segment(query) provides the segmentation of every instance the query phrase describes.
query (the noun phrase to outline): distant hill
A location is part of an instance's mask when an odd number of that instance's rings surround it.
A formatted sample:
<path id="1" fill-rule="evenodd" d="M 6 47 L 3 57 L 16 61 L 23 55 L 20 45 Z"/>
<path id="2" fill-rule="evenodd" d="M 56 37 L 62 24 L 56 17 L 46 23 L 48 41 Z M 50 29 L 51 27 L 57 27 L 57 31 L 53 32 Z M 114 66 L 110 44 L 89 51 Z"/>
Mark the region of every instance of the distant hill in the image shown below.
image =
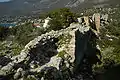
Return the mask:
<path id="1" fill-rule="evenodd" d="M 95 7 L 103 6 L 107 6 L 116 4 L 120 3 L 120 1 L 118 0 L 113 0 L 115 1 L 111 0 L 12 0 L 8 2 L 1 2 L 0 5 L 0 14 L 1 16 L 6 15 L 24 15 L 31 14 L 33 13 L 46 11 L 51 10 L 56 8 L 67 7 L 74 8 L 78 7 L 83 8 L 97 6 Z"/>

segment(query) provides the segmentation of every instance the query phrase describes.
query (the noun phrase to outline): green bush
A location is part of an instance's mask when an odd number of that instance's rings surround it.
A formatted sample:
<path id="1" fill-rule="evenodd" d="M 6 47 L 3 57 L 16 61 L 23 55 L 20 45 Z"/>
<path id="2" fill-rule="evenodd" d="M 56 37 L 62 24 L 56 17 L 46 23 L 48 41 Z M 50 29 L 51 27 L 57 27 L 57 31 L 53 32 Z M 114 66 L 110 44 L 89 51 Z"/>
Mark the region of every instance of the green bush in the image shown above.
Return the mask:
<path id="1" fill-rule="evenodd" d="M 24 23 L 26 24 L 22 25 L 10 28 L 6 27 L 0 27 L 0 49 L 1 55 L 7 55 L 5 54 L 10 53 L 12 57 L 13 56 L 18 55 L 22 49 L 23 49 L 25 45 L 38 36 L 39 36 L 47 31 L 44 30 L 44 28 L 41 28 L 33 27 L 31 23 Z M 13 42 L 12 43 L 10 46 L 8 44 L 10 44 L 9 41 Z M 4 43 L 5 40 L 7 43 Z M 7 45 L 9 46 L 7 47 L 6 47 Z"/>
<path id="2" fill-rule="evenodd" d="M 62 51 L 58 53 L 58 57 L 64 58 L 64 55 L 67 54 L 66 51 L 62 50 L 64 51 Z"/>
<path id="3" fill-rule="evenodd" d="M 9 34 L 9 28 L 7 27 L 1 27 L 0 25 L 0 40 L 4 40 Z"/>
<path id="4" fill-rule="evenodd" d="M 45 30 L 41 28 L 33 27 L 31 23 L 26 23 L 26 24 L 18 26 L 17 27 L 12 29 L 13 33 L 12 31 L 12 34 L 15 35 L 15 41 L 16 41 L 20 44 L 24 46 L 30 41 L 36 37 L 41 35 L 42 34 L 46 32 Z"/>
<path id="5" fill-rule="evenodd" d="M 50 28 L 48 29 L 53 30 L 60 30 L 60 29 L 68 27 L 70 24 L 71 23 L 75 21 L 75 18 L 76 14 L 71 12 L 70 9 L 66 8 L 62 8 L 60 9 L 59 9 L 52 11 L 47 15 L 51 18 L 52 18 L 52 19 L 49 24 L 50 24 Z"/>

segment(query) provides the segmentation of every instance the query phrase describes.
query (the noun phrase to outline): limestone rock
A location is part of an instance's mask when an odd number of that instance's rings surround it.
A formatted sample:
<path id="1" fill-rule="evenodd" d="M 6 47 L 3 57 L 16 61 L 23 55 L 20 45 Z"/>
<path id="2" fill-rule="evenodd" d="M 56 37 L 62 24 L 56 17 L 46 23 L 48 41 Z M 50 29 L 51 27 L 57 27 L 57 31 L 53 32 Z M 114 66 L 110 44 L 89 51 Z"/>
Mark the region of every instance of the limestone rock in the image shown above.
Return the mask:
<path id="1" fill-rule="evenodd" d="M 102 20 L 107 21 L 108 21 L 108 16 L 110 15 L 106 14 L 102 14 L 101 17 Z"/>
<path id="2" fill-rule="evenodd" d="M 8 74 L 4 71 L 0 70 L 0 76 L 6 76 Z"/>
<path id="3" fill-rule="evenodd" d="M 84 16 L 84 19 L 86 26 L 89 26 L 89 17 L 88 16 Z"/>
<path id="4" fill-rule="evenodd" d="M 18 79 L 20 76 L 21 75 L 20 72 L 17 72 L 16 74 L 15 72 L 14 79 Z"/>
<path id="5" fill-rule="evenodd" d="M 58 31 L 51 31 L 41 35 L 34 39 L 30 41 L 20 53 L 20 54 L 11 58 L 12 61 L 11 61 L 6 65 L 1 68 L 1 75 L 4 75 L 2 76 L 9 74 L 9 72 L 13 71 L 14 75 L 13 76 L 14 79 L 18 79 L 22 80 L 24 76 L 28 76 L 34 75 L 32 76 L 36 78 L 34 79 L 49 80 L 60 80 L 58 79 L 64 80 L 62 79 L 70 80 L 70 77 L 72 80 L 72 75 L 71 77 L 74 68 L 80 70 L 77 68 L 80 68 L 80 65 L 84 58 L 84 56 L 89 56 L 89 54 L 92 54 L 92 51 L 95 51 L 96 45 L 95 43 L 94 47 L 95 45 L 95 48 L 91 48 L 94 46 L 89 42 L 91 41 L 92 43 L 92 38 L 93 40 L 95 36 L 96 38 L 96 34 L 92 31 L 90 26 L 89 25 L 89 18 L 87 17 L 83 19 L 85 19 L 86 25 L 82 24 L 80 20 L 79 23 L 73 23 L 69 25 L 71 26 L 65 29 L 62 29 Z M 99 26 L 99 20 L 97 20 L 95 19 L 97 23 L 97 26 Z M 80 80 L 81 76 L 77 76 Z M 93 56 L 95 53 L 96 52 L 93 52 Z M 77 80 L 77 78 L 75 79 L 76 80 Z M 35 75 L 37 76 L 34 76 Z"/>
<path id="6" fill-rule="evenodd" d="M 5 66 L 1 68 L 1 70 L 7 72 L 8 73 L 12 71 L 14 64 L 15 63 L 11 62 Z"/>
<path id="7" fill-rule="evenodd" d="M 101 14 L 97 13 L 93 15 L 93 21 L 95 21 L 95 24 L 97 32 L 100 33 L 99 29 L 100 31 L 100 15 Z"/>
<path id="8" fill-rule="evenodd" d="M 82 21 L 82 18 L 77 18 L 78 21 L 81 25 Z"/>

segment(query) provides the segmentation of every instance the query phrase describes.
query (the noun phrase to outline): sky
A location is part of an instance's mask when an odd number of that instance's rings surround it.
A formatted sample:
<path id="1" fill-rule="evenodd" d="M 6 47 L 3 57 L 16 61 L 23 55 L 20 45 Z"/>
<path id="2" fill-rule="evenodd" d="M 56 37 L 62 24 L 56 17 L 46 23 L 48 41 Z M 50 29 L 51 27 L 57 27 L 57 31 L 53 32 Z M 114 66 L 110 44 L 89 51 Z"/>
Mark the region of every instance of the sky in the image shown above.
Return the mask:
<path id="1" fill-rule="evenodd" d="M 0 2 L 4 2 L 9 1 L 11 0 L 0 0 Z"/>

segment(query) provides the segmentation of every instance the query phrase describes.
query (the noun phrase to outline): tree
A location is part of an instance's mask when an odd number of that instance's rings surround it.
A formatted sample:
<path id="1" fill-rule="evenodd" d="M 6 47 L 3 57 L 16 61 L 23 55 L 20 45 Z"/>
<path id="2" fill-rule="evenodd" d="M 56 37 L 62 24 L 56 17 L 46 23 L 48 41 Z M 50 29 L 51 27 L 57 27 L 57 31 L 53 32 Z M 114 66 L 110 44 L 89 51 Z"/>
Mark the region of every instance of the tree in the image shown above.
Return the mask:
<path id="1" fill-rule="evenodd" d="M 60 29 L 68 27 L 70 24 L 71 23 L 75 21 L 75 17 L 76 15 L 69 10 L 71 9 L 66 8 L 63 8 L 59 9 L 52 11 L 47 15 L 51 18 L 52 18 L 52 19 L 49 24 L 50 24 L 50 29 L 53 30 L 60 30 Z"/>

